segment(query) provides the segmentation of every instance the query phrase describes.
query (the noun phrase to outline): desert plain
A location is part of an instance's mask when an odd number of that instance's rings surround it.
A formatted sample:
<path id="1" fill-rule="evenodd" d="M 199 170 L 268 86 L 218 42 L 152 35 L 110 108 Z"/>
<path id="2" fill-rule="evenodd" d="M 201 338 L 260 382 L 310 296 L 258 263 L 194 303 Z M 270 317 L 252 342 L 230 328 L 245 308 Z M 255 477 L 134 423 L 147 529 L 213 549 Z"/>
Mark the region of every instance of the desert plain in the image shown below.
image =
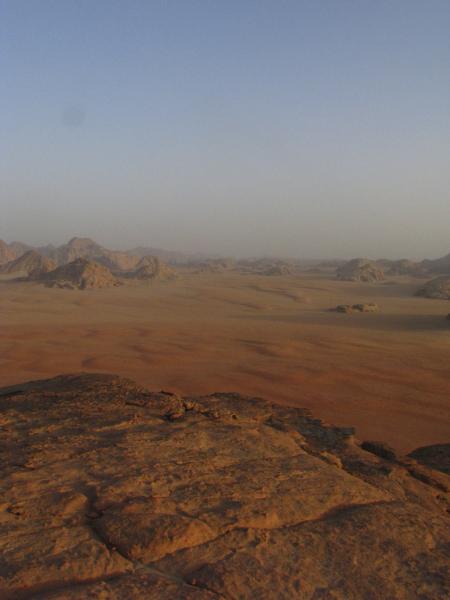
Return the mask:
<path id="1" fill-rule="evenodd" d="M 166 390 L 184 395 L 234 391 L 284 405 L 309 408 L 315 416 L 336 425 L 356 427 L 357 438 L 384 441 L 403 454 L 421 446 L 448 442 L 450 435 L 450 384 L 449 351 L 450 321 L 444 318 L 449 311 L 448 301 L 413 296 L 421 283 L 417 278 L 406 276 L 388 277 L 386 281 L 371 283 L 339 281 L 329 272 L 268 276 L 227 271 L 212 273 L 179 267 L 176 279 L 132 282 L 116 288 L 83 290 L 52 289 L 35 282 L 0 275 L 0 386 L 76 372 L 105 372 L 127 377 L 152 390 Z M 338 304 L 377 303 L 379 312 L 347 315 L 329 311 Z"/>

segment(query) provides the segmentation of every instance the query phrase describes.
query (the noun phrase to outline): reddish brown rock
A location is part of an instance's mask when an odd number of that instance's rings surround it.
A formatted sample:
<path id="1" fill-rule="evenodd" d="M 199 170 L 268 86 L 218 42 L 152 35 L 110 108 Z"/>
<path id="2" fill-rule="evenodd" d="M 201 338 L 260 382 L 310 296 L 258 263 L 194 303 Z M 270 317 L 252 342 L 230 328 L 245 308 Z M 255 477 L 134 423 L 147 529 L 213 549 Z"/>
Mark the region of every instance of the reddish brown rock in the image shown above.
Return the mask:
<path id="1" fill-rule="evenodd" d="M 384 280 L 384 270 L 375 262 L 367 259 L 355 258 L 346 263 L 335 271 L 337 278 L 345 281 L 366 282 L 376 282 Z"/>
<path id="2" fill-rule="evenodd" d="M 419 289 L 416 293 L 417 296 L 422 296 L 426 298 L 437 299 L 450 300 L 450 276 L 441 276 L 427 282 L 423 287 Z"/>
<path id="3" fill-rule="evenodd" d="M 450 443 L 445 444 L 437 444 L 418 448 L 409 454 L 410 457 L 427 466 L 433 469 L 438 470 L 450 475 Z"/>
<path id="4" fill-rule="evenodd" d="M 450 537 L 448 514 L 449 477 L 409 458 L 385 457 L 362 450 L 351 429 L 328 426 L 304 411 L 230 393 L 186 398 L 165 392 L 150 392 L 127 380 L 107 375 L 72 375 L 0 389 L 2 499 L 0 509 L 0 598 L 7 600 L 38 598 L 65 600 L 141 598 L 158 599 L 307 599 L 330 598 L 350 600 L 395 598 L 433 600 L 449 596 L 447 543 Z"/>
<path id="5" fill-rule="evenodd" d="M 375 441 L 364 441 L 361 445 L 362 449 L 372 453 L 380 457 L 390 461 L 396 460 L 396 455 L 394 450 L 387 444 L 383 442 Z"/>
<path id="6" fill-rule="evenodd" d="M 153 256 L 145 256 L 139 260 L 135 270 L 127 273 L 128 277 L 142 280 L 157 279 L 166 279 L 175 277 L 175 271 L 163 262 L 160 258 Z"/>
<path id="7" fill-rule="evenodd" d="M 124 252 L 110 250 L 102 246 L 89 238 L 82 238 L 74 237 L 68 243 L 56 248 L 51 246 L 45 249 L 50 257 L 56 261 L 59 266 L 67 264 L 81 258 L 100 264 L 114 271 L 124 271 L 135 268 L 139 259 Z"/>
<path id="8" fill-rule="evenodd" d="M 3 265 L 17 258 L 17 255 L 13 248 L 8 244 L 2 240 L 0 238 L 0 265 Z"/>
<path id="9" fill-rule="evenodd" d="M 371 312 L 371 313 L 380 311 L 378 305 L 374 303 L 361 303 L 357 304 L 349 305 L 351 304 L 338 305 L 331 311 L 342 313 L 349 314 L 357 312 L 364 313 Z"/>
<path id="10" fill-rule="evenodd" d="M 17 258 L 7 263 L 1 267 L 0 272 L 8 274 L 15 274 L 13 273 L 27 275 L 33 278 L 37 277 L 42 274 L 52 271 L 56 267 L 56 263 L 50 259 L 45 257 L 35 250 L 29 250 Z"/>
<path id="11" fill-rule="evenodd" d="M 87 289 L 111 287 L 120 285 L 120 283 L 107 268 L 102 265 L 81 258 L 67 264 L 61 266 L 53 270 L 48 273 L 44 273 L 39 279 L 44 282 L 47 286 L 52 287 L 83 290 Z"/>

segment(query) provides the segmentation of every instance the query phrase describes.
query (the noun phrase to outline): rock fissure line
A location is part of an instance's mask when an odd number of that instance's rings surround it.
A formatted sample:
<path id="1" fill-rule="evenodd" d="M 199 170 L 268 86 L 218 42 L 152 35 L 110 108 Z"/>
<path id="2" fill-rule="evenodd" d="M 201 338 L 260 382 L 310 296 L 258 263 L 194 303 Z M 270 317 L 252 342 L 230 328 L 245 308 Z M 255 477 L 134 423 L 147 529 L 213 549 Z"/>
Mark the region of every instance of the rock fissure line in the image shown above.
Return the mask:
<path id="1" fill-rule="evenodd" d="M 37 584 L 21 589 L 17 589 L 9 593 L 8 591 L 6 596 L 2 596 L 2 600 L 35 600 L 37 594 L 44 594 L 62 591 L 66 589 L 71 589 L 88 584 L 100 583 L 103 581 L 113 581 L 122 577 L 127 573 L 116 573 L 118 574 L 104 575 L 97 577 L 87 578 L 80 580 L 75 579 L 66 581 L 60 580 L 52 582 L 48 582 L 41 584 Z"/>
<path id="2" fill-rule="evenodd" d="M 134 564 L 137 565 L 136 571 L 142 570 L 143 571 L 153 575 L 170 581 L 188 586 L 193 588 L 204 589 L 212 593 L 225 600 L 233 600 L 233 599 L 217 591 L 207 587 L 204 587 L 198 584 L 175 575 L 166 573 L 160 570 L 139 561 L 134 561 Z"/>
<path id="3" fill-rule="evenodd" d="M 392 465 L 370 456 L 346 430 L 326 427 L 319 419 L 305 419 L 301 410 L 272 407 L 237 395 L 198 398 L 202 413 L 214 418 L 187 417 L 177 425 L 153 415 L 173 405 L 170 414 L 177 421 L 178 403 L 155 395 L 155 411 L 137 427 L 127 416 L 133 411 L 123 403 L 142 393 L 130 380 L 85 374 L 29 384 L 18 413 L 13 401 L 0 402 L 1 415 L 10 425 L 1 451 L 11 475 L 4 479 L 0 548 L 5 550 L 0 567 L 1 597 L 10 600 L 31 600 L 38 597 L 76 600 L 87 597 L 145 598 L 197 598 L 290 600 L 290 595 L 303 600 L 320 588 L 322 595 L 335 595 L 352 600 L 367 598 L 416 597 L 418 589 L 425 600 L 450 596 L 450 587 L 444 576 L 448 563 L 444 542 L 449 539 L 448 515 L 442 500 L 446 495 L 429 486 L 432 481 L 447 487 L 446 443 L 425 453 L 440 472 L 432 471 L 424 460 L 400 458 Z M 53 400 L 40 402 L 39 396 L 51 390 Z M 56 435 L 51 430 L 56 420 L 65 424 Z M 27 430 L 35 445 L 25 445 Z M 116 433 L 114 424 L 119 423 L 124 432 Z M 47 425 L 49 444 L 43 443 Z M 195 396 L 187 404 L 194 406 Z M 239 421 L 229 419 L 235 413 Z"/>

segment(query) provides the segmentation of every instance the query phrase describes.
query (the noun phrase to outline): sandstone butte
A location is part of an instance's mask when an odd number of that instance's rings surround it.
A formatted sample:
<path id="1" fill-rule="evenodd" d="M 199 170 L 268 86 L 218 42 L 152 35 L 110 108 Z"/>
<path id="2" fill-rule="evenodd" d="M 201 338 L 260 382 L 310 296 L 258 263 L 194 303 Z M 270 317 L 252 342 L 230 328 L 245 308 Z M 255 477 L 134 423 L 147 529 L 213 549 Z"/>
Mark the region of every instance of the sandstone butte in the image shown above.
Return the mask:
<path id="1" fill-rule="evenodd" d="M 349 261 L 335 271 L 338 279 L 346 281 L 363 282 L 376 282 L 384 280 L 384 271 L 376 262 L 365 259 L 357 258 Z"/>
<path id="2" fill-rule="evenodd" d="M 400 457 L 376 442 L 361 444 L 350 429 L 333 427 L 313 418 L 306 410 L 273 405 L 263 400 L 230 393 L 184 398 L 165 392 L 154 393 L 116 376 L 80 374 L 0 389 L 2 443 L 0 596 L 3 600 L 40 599 L 188 600 L 239 599 L 381 600 L 442 599 L 450 597 L 448 542 L 450 538 L 448 507 L 449 476 L 440 470 L 439 455 L 448 456 L 448 447 L 415 453 L 418 458 Z M 434 465 L 434 470 L 419 462 L 421 455 Z"/>

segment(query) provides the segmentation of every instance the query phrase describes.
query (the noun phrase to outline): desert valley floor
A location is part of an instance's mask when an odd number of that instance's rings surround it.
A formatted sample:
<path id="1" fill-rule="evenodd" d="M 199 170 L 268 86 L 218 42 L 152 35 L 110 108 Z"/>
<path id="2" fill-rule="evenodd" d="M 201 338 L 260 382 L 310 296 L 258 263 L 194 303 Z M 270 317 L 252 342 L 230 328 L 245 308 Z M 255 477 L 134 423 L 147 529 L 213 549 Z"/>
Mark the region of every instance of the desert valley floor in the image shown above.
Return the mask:
<path id="1" fill-rule="evenodd" d="M 382 283 L 367 284 L 338 281 L 328 274 L 307 274 L 296 276 L 267 276 L 232 273 L 195 273 L 181 270 L 176 280 L 131 283 L 117 288 L 80 291 L 47 288 L 37 283 L 0 279 L 0 386 L 72 372 L 107 372 L 129 377 L 153 390 L 167 390 L 184 394 L 232 391 L 262 397 L 278 403 L 310 408 L 316 416 L 338 425 L 355 426 L 358 438 L 385 441 L 403 453 L 420 446 L 449 441 L 450 433 L 450 383 L 449 352 L 450 322 L 444 318 L 449 311 L 448 301 L 413 297 L 421 281 L 401 276 Z M 381 312 L 372 314 L 341 314 L 328 311 L 339 303 L 376 302 Z"/>

